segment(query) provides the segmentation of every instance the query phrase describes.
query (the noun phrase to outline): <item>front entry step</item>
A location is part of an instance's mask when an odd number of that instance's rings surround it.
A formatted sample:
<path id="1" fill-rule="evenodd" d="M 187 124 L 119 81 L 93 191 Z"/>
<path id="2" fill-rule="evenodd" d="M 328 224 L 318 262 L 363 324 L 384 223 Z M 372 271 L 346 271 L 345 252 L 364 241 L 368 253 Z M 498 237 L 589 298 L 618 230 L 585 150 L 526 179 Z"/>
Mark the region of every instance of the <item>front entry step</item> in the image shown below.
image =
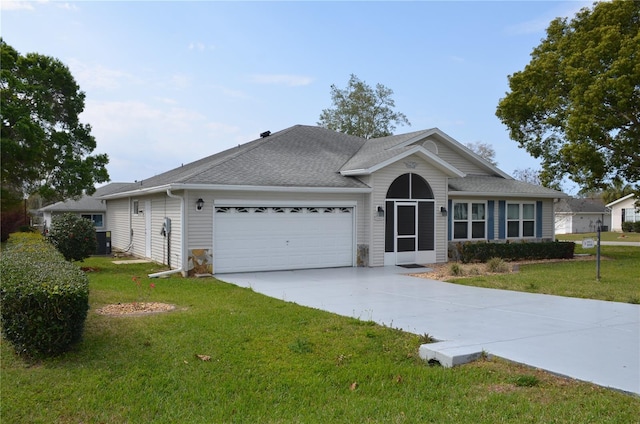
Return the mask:
<path id="1" fill-rule="evenodd" d="M 445 367 L 452 367 L 458 365 L 465 364 L 476 360 L 480 358 L 486 353 L 476 345 L 461 346 L 457 343 L 448 341 L 439 342 L 421 345 L 419 349 L 419 356 L 426 361 L 436 361 Z"/>

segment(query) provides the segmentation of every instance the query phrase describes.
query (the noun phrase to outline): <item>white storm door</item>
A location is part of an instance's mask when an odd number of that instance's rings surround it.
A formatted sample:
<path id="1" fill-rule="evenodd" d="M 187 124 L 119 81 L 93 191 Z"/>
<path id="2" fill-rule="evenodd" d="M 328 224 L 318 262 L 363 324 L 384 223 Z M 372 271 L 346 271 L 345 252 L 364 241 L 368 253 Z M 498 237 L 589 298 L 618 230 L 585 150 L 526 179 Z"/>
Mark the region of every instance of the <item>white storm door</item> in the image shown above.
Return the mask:
<path id="1" fill-rule="evenodd" d="M 395 224 L 396 232 L 396 265 L 416 263 L 418 244 L 418 224 L 417 203 L 409 203 L 395 202 L 395 214 L 396 220 Z"/>

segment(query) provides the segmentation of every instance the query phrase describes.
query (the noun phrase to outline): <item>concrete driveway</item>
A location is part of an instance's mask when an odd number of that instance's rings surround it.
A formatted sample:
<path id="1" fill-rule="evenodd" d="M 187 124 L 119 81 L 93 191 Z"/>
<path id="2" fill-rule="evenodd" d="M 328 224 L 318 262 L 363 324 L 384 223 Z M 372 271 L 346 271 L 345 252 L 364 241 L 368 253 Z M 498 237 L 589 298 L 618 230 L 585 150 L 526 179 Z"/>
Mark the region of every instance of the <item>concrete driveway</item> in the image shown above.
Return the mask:
<path id="1" fill-rule="evenodd" d="M 221 280 L 279 299 L 347 316 L 375 322 L 417 334 L 428 334 L 441 341 L 434 350 L 446 353 L 467 352 L 484 352 L 558 374 L 640 395 L 640 305 L 562 297 L 464 286 L 412 277 L 405 274 L 420 271 L 396 267 L 377 268 L 344 268 L 216 275 Z"/>

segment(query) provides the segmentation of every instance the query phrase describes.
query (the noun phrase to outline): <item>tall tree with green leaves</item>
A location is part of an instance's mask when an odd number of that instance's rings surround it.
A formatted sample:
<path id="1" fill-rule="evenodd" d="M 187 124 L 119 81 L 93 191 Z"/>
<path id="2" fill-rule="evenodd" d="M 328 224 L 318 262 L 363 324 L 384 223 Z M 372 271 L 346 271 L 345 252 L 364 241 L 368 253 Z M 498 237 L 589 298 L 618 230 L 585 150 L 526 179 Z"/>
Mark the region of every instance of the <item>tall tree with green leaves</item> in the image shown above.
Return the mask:
<path id="1" fill-rule="evenodd" d="M 496 114 L 509 129 L 511 138 L 535 157 L 542 159 L 541 181 L 547 186 L 567 176 L 580 185 L 583 191 L 604 188 L 616 178 L 632 183 L 640 182 L 640 2 L 615 0 L 597 3 L 591 8 L 584 8 L 571 20 L 557 18 L 551 22 L 540 45 L 533 50 L 530 63 L 524 69 L 509 76 L 510 91 L 499 103 Z"/>
<path id="2" fill-rule="evenodd" d="M 411 125 L 406 116 L 402 113 L 394 111 L 395 103 L 392 97 L 394 91 L 381 84 L 376 84 L 375 90 L 355 75 L 351 74 L 348 84 L 345 89 L 340 89 L 335 85 L 331 85 L 331 95 L 333 108 L 324 109 L 320 115 L 320 120 L 317 124 L 326 128 L 347 134 L 362 137 L 367 139 L 388 136 L 393 134 L 397 124 L 402 125 Z"/>
<path id="3" fill-rule="evenodd" d="M 36 53 L 20 54 L 0 38 L 0 78 L 1 100 L 0 116 L 2 123 L 0 136 L 2 161 L 1 166 L 2 200 L 3 208 L 31 194 L 38 193 L 48 201 L 79 197 L 85 192 L 90 195 L 95 191 L 94 184 L 109 181 L 109 176 L 105 167 L 109 161 L 106 154 L 90 155 L 96 147 L 96 140 L 91 134 L 91 125 L 81 123 L 78 117 L 84 109 L 85 95 L 80 89 L 67 66 L 57 59 Z"/>

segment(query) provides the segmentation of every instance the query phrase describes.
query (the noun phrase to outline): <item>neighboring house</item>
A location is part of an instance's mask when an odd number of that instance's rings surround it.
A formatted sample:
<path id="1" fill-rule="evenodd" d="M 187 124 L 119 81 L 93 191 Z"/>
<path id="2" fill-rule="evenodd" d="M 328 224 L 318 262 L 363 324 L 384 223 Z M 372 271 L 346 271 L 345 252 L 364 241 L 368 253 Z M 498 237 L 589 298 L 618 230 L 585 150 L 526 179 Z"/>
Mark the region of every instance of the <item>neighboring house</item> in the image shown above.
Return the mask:
<path id="1" fill-rule="evenodd" d="M 597 221 L 600 220 L 602 227 L 602 231 L 608 231 L 611 225 L 611 216 L 609 211 L 601 201 L 583 198 L 565 198 L 559 200 L 555 206 L 555 230 L 556 234 L 586 233 L 597 231 Z"/>
<path id="2" fill-rule="evenodd" d="M 640 207 L 637 206 L 635 196 L 634 194 L 629 194 L 606 205 L 611 211 L 612 231 L 622 232 L 622 222 L 636 222 L 640 221 Z"/>
<path id="3" fill-rule="evenodd" d="M 102 197 L 107 203 L 106 224 L 111 229 L 114 248 L 129 248 L 133 254 L 167 264 L 177 272 L 216 273 L 331 267 L 402 265 L 447 262 L 449 242 L 488 241 L 552 240 L 554 236 L 554 200 L 566 196 L 560 192 L 515 180 L 436 128 L 370 140 L 335 132 L 324 128 L 298 125 L 273 134 L 265 132 L 256 140 L 157 175 Z"/>
<path id="4" fill-rule="evenodd" d="M 106 237 L 105 232 L 109 230 L 106 218 L 107 210 L 105 201 L 98 197 L 110 194 L 130 185 L 132 183 L 111 183 L 96 189 L 96 192 L 90 196 L 85 195 L 77 200 L 66 200 L 49 205 L 39 209 L 37 214 L 42 214 L 43 224 L 43 230 L 46 231 L 50 228 L 53 217 L 66 213 L 72 213 L 92 221 L 98 233 L 99 243 L 101 246 L 102 238 Z"/>

